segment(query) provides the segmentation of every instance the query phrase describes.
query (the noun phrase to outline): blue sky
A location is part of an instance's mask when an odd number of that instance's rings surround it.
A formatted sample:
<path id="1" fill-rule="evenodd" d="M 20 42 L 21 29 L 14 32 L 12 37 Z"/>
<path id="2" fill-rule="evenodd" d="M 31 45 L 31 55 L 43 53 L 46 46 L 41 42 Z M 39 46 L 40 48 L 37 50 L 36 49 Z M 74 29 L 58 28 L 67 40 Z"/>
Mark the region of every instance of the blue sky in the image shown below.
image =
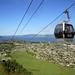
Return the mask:
<path id="1" fill-rule="evenodd" d="M 28 20 L 29 18 L 33 13 L 34 12 L 41 1 L 42 0 L 34 0 L 34 1 L 31 6 L 22 23 L 17 33 L 17 35 L 33 34 L 36 34 L 37 33 L 44 27 L 49 23 L 57 16 L 66 8 L 72 4 L 74 1 L 75 3 L 75 0 L 45 0 L 41 7 L 40 8 L 37 12 L 33 17 L 28 25 L 24 30 L 22 33 L 21 30 L 22 28 Z M 21 19 L 29 4 L 31 0 L 0 0 L 0 35 L 13 35 Z M 53 34 L 55 26 L 59 23 L 63 21 L 64 19 L 64 15 L 62 16 L 56 21 L 47 28 L 42 32 L 39 34 Z M 75 6 L 74 6 L 69 10 L 70 12 L 71 22 L 73 25 L 75 29 Z"/>

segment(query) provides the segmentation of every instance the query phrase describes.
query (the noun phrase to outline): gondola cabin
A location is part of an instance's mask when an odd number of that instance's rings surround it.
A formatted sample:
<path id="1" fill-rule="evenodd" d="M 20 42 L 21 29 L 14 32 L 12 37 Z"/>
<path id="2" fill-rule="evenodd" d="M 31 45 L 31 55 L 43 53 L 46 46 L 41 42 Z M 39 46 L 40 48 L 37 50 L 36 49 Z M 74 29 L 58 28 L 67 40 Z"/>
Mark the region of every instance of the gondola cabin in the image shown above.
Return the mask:
<path id="1" fill-rule="evenodd" d="M 56 25 L 54 32 L 55 38 L 59 38 L 57 39 L 64 38 L 70 39 L 74 38 L 74 29 L 72 25 L 64 22 L 63 23 Z"/>

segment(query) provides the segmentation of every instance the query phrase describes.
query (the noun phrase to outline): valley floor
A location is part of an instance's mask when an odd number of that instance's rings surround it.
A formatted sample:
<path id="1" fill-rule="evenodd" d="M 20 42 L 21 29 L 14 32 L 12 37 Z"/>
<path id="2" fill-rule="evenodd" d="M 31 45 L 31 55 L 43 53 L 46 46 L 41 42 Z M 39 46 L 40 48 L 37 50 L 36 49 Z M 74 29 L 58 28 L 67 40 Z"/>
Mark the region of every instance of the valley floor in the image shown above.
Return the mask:
<path id="1" fill-rule="evenodd" d="M 14 42 L 15 47 L 11 50 L 11 52 L 8 57 L 7 56 L 8 54 L 5 53 L 4 48 L 7 49 L 8 46 L 10 48 L 9 45 L 5 44 L 5 47 L 3 43 L 1 46 L 2 50 L 3 49 L 0 53 L 0 60 L 6 60 L 6 61 L 10 59 L 10 60 L 15 59 L 18 64 L 23 66 L 23 68 L 24 68 L 31 74 L 28 74 L 29 75 L 33 74 L 31 75 L 75 75 L 75 45 L 73 44 L 68 44 L 68 45 L 62 42 L 58 43 L 31 43 L 27 42 L 29 43 L 21 42 Z M 0 64 L 0 75 L 6 75 L 4 67 Z M 10 74 L 10 75 L 14 75 L 12 74 L 14 73 Z M 10 49 L 8 50 L 10 51 Z M 15 75 L 17 75 L 16 73 Z M 28 75 L 26 74 L 24 74 L 26 75 Z"/>

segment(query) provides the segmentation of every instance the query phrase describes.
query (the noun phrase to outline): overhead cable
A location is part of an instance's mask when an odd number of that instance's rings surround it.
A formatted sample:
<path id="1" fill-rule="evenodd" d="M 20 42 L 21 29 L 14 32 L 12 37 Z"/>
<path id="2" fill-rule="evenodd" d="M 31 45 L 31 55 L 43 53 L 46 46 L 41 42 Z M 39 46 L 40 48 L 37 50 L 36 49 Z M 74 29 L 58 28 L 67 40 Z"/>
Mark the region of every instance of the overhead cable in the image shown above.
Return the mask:
<path id="1" fill-rule="evenodd" d="M 22 21 L 23 23 L 24 18 L 26 15 L 29 9 L 32 4 L 33 0 L 31 0 L 31 1 L 29 5 L 22 18 L 14 34 L 12 37 L 12 40 L 16 34 L 18 30 L 21 25 Z"/>
<path id="2" fill-rule="evenodd" d="M 43 3 L 45 1 L 43 0 L 42 0 L 38 7 L 37 8 L 31 16 L 27 22 L 22 29 L 21 32 L 23 32 L 23 31 L 27 26 L 33 17 L 39 9 Z"/>

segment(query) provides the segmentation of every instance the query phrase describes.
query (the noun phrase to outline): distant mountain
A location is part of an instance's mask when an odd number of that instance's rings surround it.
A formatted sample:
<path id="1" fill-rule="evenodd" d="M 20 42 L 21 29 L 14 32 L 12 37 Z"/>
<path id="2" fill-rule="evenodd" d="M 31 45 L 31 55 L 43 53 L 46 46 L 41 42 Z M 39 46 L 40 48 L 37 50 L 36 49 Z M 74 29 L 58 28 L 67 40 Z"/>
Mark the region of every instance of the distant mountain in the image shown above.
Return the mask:
<path id="1" fill-rule="evenodd" d="M 40 35 L 34 34 L 30 34 L 26 35 L 19 35 L 22 36 L 28 37 L 27 36 L 31 37 L 35 36 L 38 37 L 42 37 L 40 36 L 45 37 L 54 37 L 54 35 L 46 34 L 42 35 L 44 34 L 38 34 Z"/>
<path id="2" fill-rule="evenodd" d="M 52 42 L 56 41 L 56 38 L 55 40 L 54 35 L 47 35 L 49 34 L 44 35 L 40 35 L 36 36 L 36 34 L 31 34 L 27 35 L 18 35 L 14 36 L 13 40 L 16 41 L 25 41 L 38 42 Z M 12 36 L 1 36 L 0 41 L 9 41 Z"/>

